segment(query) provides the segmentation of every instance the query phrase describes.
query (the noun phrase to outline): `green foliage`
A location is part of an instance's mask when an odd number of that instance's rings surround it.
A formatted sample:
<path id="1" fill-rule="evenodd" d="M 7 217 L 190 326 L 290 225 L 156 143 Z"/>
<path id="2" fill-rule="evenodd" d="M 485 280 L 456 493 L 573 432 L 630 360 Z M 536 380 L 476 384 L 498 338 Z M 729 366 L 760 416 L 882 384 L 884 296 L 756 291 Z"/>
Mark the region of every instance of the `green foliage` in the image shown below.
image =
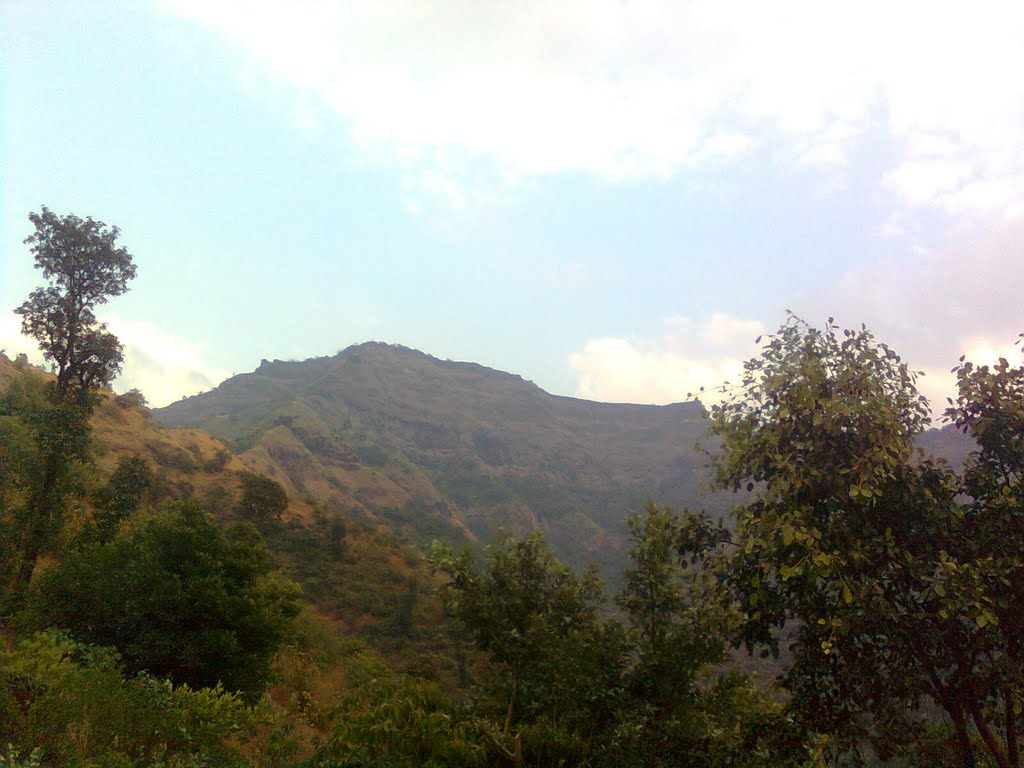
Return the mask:
<path id="1" fill-rule="evenodd" d="M 23 600 L 40 554 L 52 544 L 75 497 L 81 495 L 79 470 L 87 458 L 90 432 L 88 420 L 90 408 L 77 399 L 56 400 L 48 395 L 45 383 L 38 377 L 27 373 L 14 380 L 0 396 L 0 530 L 6 533 L 0 540 L 0 575 L 4 576 L 3 591 L 8 608 L 18 606 Z"/>
<path id="2" fill-rule="evenodd" d="M 16 749 L 13 744 L 8 743 L 5 749 L 0 752 L 0 768 L 40 768 L 43 754 L 41 749 L 37 748 L 28 753 L 23 754 Z"/>
<path id="3" fill-rule="evenodd" d="M 230 451 L 222 448 L 216 451 L 214 455 L 202 463 L 202 469 L 207 472 L 219 472 L 225 467 L 231 456 Z"/>
<path id="4" fill-rule="evenodd" d="M 701 515 L 677 515 L 650 502 L 643 513 L 628 520 L 633 545 L 630 554 L 632 565 L 624 574 L 624 587 L 615 599 L 630 621 L 633 662 L 625 674 L 630 697 L 620 711 L 612 747 L 620 762 L 640 765 L 781 766 L 802 764 L 806 757 L 803 734 L 783 713 L 768 691 L 758 689 L 739 673 L 723 674 L 715 667 L 724 661 L 726 642 L 737 618 L 727 592 L 722 590 L 715 573 L 701 562 L 680 557 L 697 541 L 717 545 L 725 532 Z"/>
<path id="5" fill-rule="evenodd" d="M 115 377 L 123 358 L 121 344 L 94 315 L 95 308 L 127 290 L 127 282 L 136 275 L 128 250 L 114 247 L 119 229 L 73 215 L 57 216 L 43 206 L 42 213 L 28 215 L 36 230 L 26 240 L 48 285 L 34 290 L 15 312 L 22 316 L 22 332 L 35 339 L 44 355 L 56 368 L 56 381 L 49 391 L 48 404 L 26 402 L 0 404 L 0 414 L 18 417 L 31 427 L 38 454 L 35 462 L 36 472 L 23 475 L 20 482 L 30 487 L 20 523 L 22 538 L 15 574 L 5 589 L 8 603 L 17 608 L 24 600 L 38 560 L 60 526 L 69 493 L 68 480 L 75 463 L 83 459 L 89 436 L 88 420 L 94 404 L 93 391 Z"/>
<path id="6" fill-rule="evenodd" d="M 864 330 L 839 332 L 833 324 L 820 331 L 794 318 L 766 342 L 761 356 L 746 363 L 743 380 L 731 399 L 712 410 L 713 430 L 724 442 L 716 466 L 718 483 L 759 492 L 736 510 L 735 546 L 721 552 L 719 563 L 744 614 L 736 640 L 778 650 L 778 628 L 792 624 L 792 666 L 785 678 L 792 709 L 809 727 L 831 735 L 834 748 L 873 745 L 882 758 L 911 750 L 923 723 L 922 703 L 930 700 L 951 718 L 962 765 L 975 765 L 969 721 L 999 765 L 1019 765 L 1014 708 L 1020 686 L 1019 612 L 1024 604 L 1020 575 L 1024 566 L 1018 546 L 1004 543 L 1020 533 L 1014 478 L 1019 476 L 1020 413 L 1024 399 L 1019 376 L 1004 363 L 994 371 L 960 367 L 961 396 L 950 412 L 956 423 L 980 439 L 981 452 L 968 463 L 964 487 L 948 468 L 914 456 L 913 438 L 928 422 L 927 404 L 914 387 L 915 376 L 892 350 Z"/>
<path id="7" fill-rule="evenodd" d="M 166 445 L 156 441 L 152 441 L 146 445 L 152 451 L 159 466 L 178 470 L 186 474 L 191 474 L 199 469 L 199 464 L 194 455 L 173 445 Z"/>
<path id="8" fill-rule="evenodd" d="M 120 408 L 132 408 L 140 410 L 145 410 L 148 404 L 146 397 L 138 388 L 132 388 L 124 393 L 116 396 L 115 401 Z"/>
<path id="9" fill-rule="evenodd" d="M 342 698 L 331 713 L 336 723 L 326 744 L 308 764 L 313 768 L 432 768 L 482 765 L 487 754 L 480 731 L 467 717 L 456 708 L 437 684 L 404 675 L 386 674 L 370 678 Z"/>
<path id="10" fill-rule="evenodd" d="M 469 549 L 457 551 L 436 543 L 430 561 L 451 579 L 442 596 L 447 609 L 503 673 L 492 684 L 495 708 L 491 718 L 502 721 L 501 736 L 511 737 L 513 726 L 535 724 L 542 721 L 556 722 L 583 735 L 603 729 L 613 718 L 627 651 L 624 632 L 618 623 L 601 618 L 602 586 L 593 570 L 581 579 L 556 560 L 538 533 L 521 540 L 507 539 L 487 548 L 482 567 Z"/>
<path id="11" fill-rule="evenodd" d="M 678 552 L 683 532 L 684 521 L 667 509 L 659 509 L 653 502 L 648 504 L 643 515 L 628 519 L 633 545 L 630 555 L 632 566 L 624 572 L 624 587 L 615 600 L 627 614 L 635 632 L 638 652 L 638 669 L 643 677 L 646 697 L 655 701 L 671 701 L 679 698 L 687 688 L 692 687 L 697 671 L 707 665 L 721 661 L 724 653 L 723 625 L 727 618 L 727 608 L 717 600 L 716 584 L 708 584 L 703 579 L 708 574 L 698 569 L 689 571 L 681 567 Z"/>
<path id="12" fill-rule="evenodd" d="M 264 523 L 280 519 L 283 514 L 287 509 L 288 503 L 287 495 L 281 484 L 271 478 L 251 472 L 244 472 L 241 477 L 242 495 L 239 505 L 239 511 L 246 518 L 260 523 Z"/>
<path id="13" fill-rule="evenodd" d="M 43 753 L 38 747 L 30 753 L 23 754 L 14 749 L 14 744 L 8 743 L 5 750 L 0 753 L 0 768 L 38 768 L 42 765 Z"/>
<path id="14" fill-rule="evenodd" d="M 40 764 L 78 766 L 150 766 L 162 761 L 175 762 L 201 754 L 221 765 L 238 765 L 241 756 L 223 743 L 225 738 L 239 732 L 252 717 L 238 696 L 218 688 L 196 690 L 147 676 L 125 677 L 118 666 L 116 652 L 75 642 L 55 632 L 46 632 L 25 639 L 14 650 L 0 653 L 0 728 L 12 743 L 7 755 L 32 752 L 28 759 L 7 758 L 11 766 Z"/>
<path id="15" fill-rule="evenodd" d="M 1024 366 L 1012 367 L 1004 357 L 993 366 L 976 366 L 962 358 L 957 368 L 958 394 L 945 414 L 949 420 L 976 441 L 978 447 L 964 465 L 964 492 L 968 497 L 956 542 L 932 586 L 932 591 L 944 591 L 946 622 L 960 620 L 968 629 L 955 639 L 963 644 L 957 670 L 968 668 L 975 695 L 965 704 L 989 752 L 1002 764 L 1020 766 L 1020 718 L 1024 696 L 1024 556 L 1021 549 L 1024 530 Z"/>
<path id="16" fill-rule="evenodd" d="M 95 525 L 97 535 L 101 538 L 110 538 L 119 523 L 140 507 L 154 484 L 154 475 L 147 461 L 139 456 L 122 456 L 106 484 L 97 490 L 93 500 L 97 510 Z"/>
<path id="17" fill-rule="evenodd" d="M 123 666 L 130 674 L 143 671 L 197 688 L 222 684 L 226 689 L 257 696 L 267 684 L 271 658 L 286 635 L 290 618 L 295 614 L 296 585 L 270 573 L 269 555 L 256 531 L 242 527 L 224 534 L 198 505 L 188 501 L 170 504 L 162 513 L 142 523 L 126 537 L 100 543 L 88 543 L 42 575 L 37 610 L 40 621 L 65 629 L 81 642 L 118 648 Z"/>
<path id="18" fill-rule="evenodd" d="M 326 533 L 326 542 L 328 551 L 332 559 L 336 561 L 344 560 L 347 553 L 347 549 L 346 536 L 348 532 L 344 519 L 339 514 L 334 514 L 329 521 Z"/>
<path id="19" fill-rule="evenodd" d="M 35 257 L 35 264 L 49 283 L 46 287 L 36 289 L 16 311 L 22 318 L 22 332 L 36 340 L 46 359 L 54 363 L 57 369 L 56 391 L 61 399 L 74 383 L 84 391 L 109 382 L 118 373 L 123 357 L 121 344 L 95 317 L 94 308 L 127 291 L 127 282 L 134 278 L 136 270 L 128 250 L 114 246 L 120 231 L 90 218 L 82 219 L 72 214 L 59 217 L 44 206 L 41 213 L 32 213 L 28 216 L 36 231 L 25 240 Z"/>

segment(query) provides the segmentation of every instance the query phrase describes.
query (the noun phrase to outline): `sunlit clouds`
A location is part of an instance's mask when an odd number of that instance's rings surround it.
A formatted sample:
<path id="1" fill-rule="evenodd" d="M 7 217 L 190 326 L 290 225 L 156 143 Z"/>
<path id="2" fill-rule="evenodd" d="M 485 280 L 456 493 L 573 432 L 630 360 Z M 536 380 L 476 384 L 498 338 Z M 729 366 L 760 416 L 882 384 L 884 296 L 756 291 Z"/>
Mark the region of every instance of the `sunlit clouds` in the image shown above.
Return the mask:
<path id="1" fill-rule="evenodd" d="M 229 40 L 239 58 L 239 76 L 289 86 L 315 99 L 369 154 L 398 165 L 432 190 L 451 197 L 451 187 L 438 183 L 438 174 L 450 175 L 454 184 L 473 186 L 481 164 L 504 180 L 576 170 L 609 179 L 670 176 L 685 172 L 689 164 L 742 155 L 761 145 L 789 145 L 784 154 L 810 166 L 841 167 L 862 137 L 874 131 L 892 140 L 891 168 L 882 183 L 910 206 L 933 205 L 953 210 L 1005 215 L 1019 215 L 1024 197 L 1024 152 L 1019 137 L 1024 124 L 1024 81 L 1012 74 L 1024 70 L 1024 9 L 1004 2 L 961 4 L 863 2 L 846 6 L 816 2 L 629 2 L 422 3 L 407 1 L 267 3 L 161 0 L 163 13 L 208 27 Z"/>
<path id="2" fill-rule="evenodd" d="M 705 404 L 718 401 L 723 393 L 722 384 L 730 379 L 735 384 L 742 371 L 742 362 L 757 353 L 755 338 L 764 332 L 760 322 L 737 319 L 724 314 L 716 314 L 701 323 L 685 317 L 665 318 L 663 332 L 655 339 L 598 338 L 587 342 L 582 350 L 571 355 L 568 362 L 578 378 L 577 396 L 600 401 L 666 404 L 699 397 Z"/>

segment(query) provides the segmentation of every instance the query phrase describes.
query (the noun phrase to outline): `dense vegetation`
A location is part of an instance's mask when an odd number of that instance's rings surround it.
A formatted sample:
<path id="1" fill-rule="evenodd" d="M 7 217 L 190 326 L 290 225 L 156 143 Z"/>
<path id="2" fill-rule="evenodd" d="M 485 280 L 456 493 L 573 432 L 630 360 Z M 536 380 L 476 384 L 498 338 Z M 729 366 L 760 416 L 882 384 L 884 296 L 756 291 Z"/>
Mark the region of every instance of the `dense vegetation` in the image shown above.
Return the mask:
<path id="1" fill-rule="evenodd" d="M 607 596 L 597 569 L 573 570 L 560 562 L 539 532 L 473 548 L 437 540 L 426 555 L 402 543 L 384 524 L 297 496 L 194 432 L 182 448 L 144 420 L 139 393 L 115 398 L 106 388 L 121 359 L 120 344 L 94 319 L 93 306 L 123 292 L 135 269 L 111 227 L 43 210 L 28 241 L 49 286 L 34 292 L 19 311 L 55 369 L 55 376 L 0 359 L 0 561 L 0 766 L 573 766 L 781 766 L 848 765 L 1021 766 L 1019 720 L 1024 699 L 1024 487 L 1024 368 L 976 366 L 962 359 L 946 418 L 977 445 L 958 471 L 923 455 L 914 444 L 930 415 L 907 364 L 866 330 L 816 329 L 794 318 L 767 340 L 729 399 L 711 411 L 717 486 L 742 492 L 730 520 L 651 504 L 627 520 L 628 562 L 617 593 Z M 776 660 L 763 668 L 778 679 L 746 674 L 744 649 Z M 127 440 L 147 423 L 145 440 Z"/>

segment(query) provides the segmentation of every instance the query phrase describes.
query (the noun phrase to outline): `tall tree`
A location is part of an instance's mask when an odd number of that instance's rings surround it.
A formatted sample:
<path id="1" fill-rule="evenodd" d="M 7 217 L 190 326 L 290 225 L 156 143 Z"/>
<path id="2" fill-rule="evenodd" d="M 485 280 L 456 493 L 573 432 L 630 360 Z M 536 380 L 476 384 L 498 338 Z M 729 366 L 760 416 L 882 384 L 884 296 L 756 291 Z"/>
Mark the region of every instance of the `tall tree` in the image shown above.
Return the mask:
<path id="1" fill-rule="evenodd" d="M 976 616 L 977 649 L 980 659 L 973 681 L 979 693 L 965 706 L 985 744 L 999 765 L 1015 768 L 1021 764 L 1019 723 L 1024 693 L 1024 558 L 1020 549 L 1024 538 L 1024 366 L 1012 367 L 1004 357 L 992 366 L 978 366 L 962 359 L 957 367 L 958 393 L 945 413 L 949 420 L 976 441 L 977 446 L 964 467 L 964 493 L 969 499 L 963 516 L 964 530 L 954 555 L 963 565 L 950 575 L 954 585 L 969 579 L 987 609 Z"/>
<path id="2" fill-rule="evenodd" d="M 724 440 L 716 474 L 720 485 L 757 492 L 736 510 L 735 546 L 722 554 L 745 617 L 738 640 L 778 648 L 778 628 L 791 624 L 793 663 L 785 679 L 794 709 L 813 727 L 859 744 L 870 735 L 880 751 L 900 750 L 920 721 L 914 715 L 926 698 L 948 712 L 963 766 L 975 766 L 971 722 L 998 766 L 1017 768 L 1014 692 L 1019 691 L 1020 656 L 999 627 L 1012 626 L 1020 611 L 1021 554 L 1005 542 L 995 555 L 981 542 L 1009 535 L 1013 518 L 989 501 L 1015 496 L 1015 486 L 1000 469 L 996 487 L 969 468 L 965 488 L 948 468 L 917 456 L 913 438 L 930 421 L 927 403 L 915 388 L 915 375 L 896 353 L 864 330 L 842 332 L 830 322 L 822 331 L 794 318 L 768 339 L 761 356 L 746 363 L 743 378 L 733 397 L 712 410 L 713 431 Z M 1013 460 L 1022 392 L 1009 386 L 1009 369 L 1001 381 L 961 375 L 961 401 L 954 409 L 957 423 L 976 433 L 989 424 Z M 983 450 L 973 466 L 992 467 L 996 452 Z M 992 421 L 981 405 L 990 402 L 1005 418 Z M 974 496 L 974 504 L 962 504 L 963 490 Z M 992 731 L 1004 731 L 1002 744 Z"/>
<path id="3" fill-rule="evenodd" d="M 489 656 L 502 673 L 494 689 L 502 723 L 491 731 L 496 744 L 517 765 L 531 758 L 546 764 L 559 762 L 549 753 L 542 759 L 551 742 L 587 742 L 613 721 L 627 648 L 620 624 L 600 617 L 602 586 L 593 570 L 580 579 L 556 559 L 538 532 L 521 540 L 507 539 L 487 548 L 482 565 L 469 549 L 457 551 L 436 542 L 431 557 L 432 564 L 451 579 L 442 593 L 447 611 L 469 632 L 478 648 Z M 561 758 L 573 762 L 563 751 Z"/>
<path id="4" fill-rule="evenodd" d="M 28 214 L 36 230 L 25 241 L 34 255 L 36 267 L 41 270 L 48 284 L 33 291 L 22 305 L 14 311 L 22 317 L 22 332 L 36 340 L 46 358 L 56 366 L 58 396 L 64 397 L 75 383 L 84 390 L 107 383 L 118 373 L 123 357 L 121 344 L 94 315 L 96 307 L 127 291 L 127 282 L 134 278 L 136 271 L 131 254 L 123 247 L 115 246 L 120 230 L 89 218 L 83 219 L 72 214 L 60 216 L 43 206 L 42 212 Z"/>
<path id="5" fill-rule="evenodd" d="M 725 621 L 724 608 L 714 603 L 714 595 L 700 578 L 706 574 L 699 570 L 689 571 L 681 567 L 677 550 L 689 517 L 681 518 L 668 509 L 649 503 L 643 514 L 627 519 L 633 545 L 630 553 L 632 564 L 623 574 L 624 587 L 615 600 L 627 614 L 634 631 L 637 651 L 636 684 L 642 689 L 637 692 L 654 706 L 665 708 L 685 704 L 687 698 L 693 699 L 697 674 L 704 666 L 720 661 L 724 654 L 723 633 L 717 629 Z"/>
<path id="6" fill-rule="evenodd" d="M 63 507 L 65 481 L 73 464 L 83 459 L 88 443 L 89 418 L 95 389 L 110 382 L 119 370 L 123 359 L 121 343 L 95 317 L 95 308 L 127 290 L 127 282 L 135 276 L 135 267 L 127 250 L 116 246 L 119 230 L 88 218 L 56 215 L 44 206 L 41 212 L 28 215 L 36 231 L 25 240 L 48 284 L 33 291 L 16 311 L 22 318 L 22 331 L 37 341 L 46 359 L 54 365 L 57 376 L 46 405 L 19 415 L 33 425 L 39 449 L 38 471 L 28 499 L 22 533 L 20 564 L 8 591 L 14 604 L 20 603 L 48 537 L 59 526 Z"/>

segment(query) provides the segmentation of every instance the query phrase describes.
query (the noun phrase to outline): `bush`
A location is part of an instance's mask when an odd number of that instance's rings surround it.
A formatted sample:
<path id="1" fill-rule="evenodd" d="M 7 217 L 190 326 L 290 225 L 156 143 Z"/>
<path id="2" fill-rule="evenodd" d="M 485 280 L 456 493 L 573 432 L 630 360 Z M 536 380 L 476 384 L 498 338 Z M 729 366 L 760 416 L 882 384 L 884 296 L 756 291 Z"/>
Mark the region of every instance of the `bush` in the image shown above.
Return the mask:
<path id="1" fill-rule="evenodd" d="M 247 471 L 241 478 L 242 496 L 239 506 L 240 513 L 248 519 L 260 522 L 266 522 L 280 519 L 288 505 L 287 495 L 280 483 L 268 477 Z"/>
<path id="2" fill-rule="evenodd" d="M 40 763 L 75 766 L 148 766 L 158 762 L 203 755 L 218 765 L 238 764 L 240 756 L 224 745 L 224 739 L 241 729 L 251 716 L 239 697 L 220 688 L 198 690 L 145 676 L 125 677 L 117 666 L 118 656 L 113 650 L 77 643 L 59 632 L 49 631 L 26 638 L 12 651 L 0 654 L 0 729 L 12 742 L 4 758 L 0 752 L 0 766 L 32 766 Z"/>
<path id="3" fill-rule="evenodd" d="M 435 684 L 404 675 L 375 675 L 341 701 L 334 712 L 336 724 L 328 742 L 308 764 L 317 768 L 430 768 L 444 766 L 471 766 L 483 764 L 487 751 L 483 744 L 480 731 L 469 721 L 461 717 L 441 688 Z"/>
<path id="4" fill-rule="evenodd" d="M 297 585 L 269 573 L 270 557 L 258 533 L 248 525 L 226 534 L 194 502 L 177 502 L 121 540 L 87 544 L 42 575 L 37 614 L 44 623 L 59 626 L 84 643 L 116 647 L 122 656 L 122 666 L 130 673 L 145 671 L 196 688 L 221 685 L 256 697 L 268 682 L 270 662 L 296 611 Z"/>

